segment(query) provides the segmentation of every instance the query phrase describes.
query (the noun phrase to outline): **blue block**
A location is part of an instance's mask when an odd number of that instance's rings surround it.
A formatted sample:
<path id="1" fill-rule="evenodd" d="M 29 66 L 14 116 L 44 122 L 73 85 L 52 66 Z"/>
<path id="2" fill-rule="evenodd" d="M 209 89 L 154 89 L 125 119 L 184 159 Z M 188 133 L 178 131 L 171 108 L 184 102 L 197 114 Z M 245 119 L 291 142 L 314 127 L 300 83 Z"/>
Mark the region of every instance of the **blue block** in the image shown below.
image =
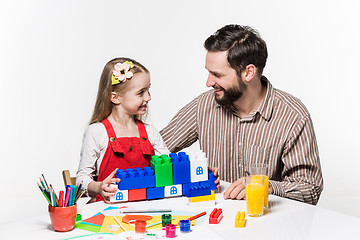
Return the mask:
<path id="1" fill-rule="evenodd" d="M 207 186 L 212 190 L 216 190 L 217 188 L 216 183 L 215 185 L 216 177 L 215 178 L 214 173 L 210 170 L 209 169 L 208 176 L 208 180 L 206 181 L 202 181 L 200 182 L 200 186 Z"/>
<path id="2" fill-rule="evenodd" d="M 209 195 L 211 194 L 211 190 L 209 186 L 206 185 L 201 187 L 200 182 L 193 182 L 195 183 L 191 183 L 183 184 L 183 195 L 187 197 L 195 197 L 200 196 Z"/>
<path id="3" fill-rule="evenodd" d="M 179 184 L 189 183 L 191 182 L 190 171 L 190 163 L 189 156 L 184 152 L 179 152 L 178 155 L 175 153 L 170 153 L 170 157 L 172 162 L 173 170 L 173 183 L 174 185 Z"/>
<path id="4" fill-rule="evenodd" d="M 155 199 L 164 198 L 164 187 L 155 187 L 151 188 L 147 188 L 147 199 Z"/>
<path id="5" fill-rule="evenodd" d="M 150 188 L 155 187 L 155 179 L 154 170 L 150 167 L 145 167 L 142 169 L 143 168 L 138 168 L 132 169 L 130 168 L 125 171 L 122 169 L 118 169 L 116 174 L 115 176 L 116 178 L 120 178 L 121 180 L 118 185 L 118 189 L 121 190 L 129 190 L 133 189 Z"/>

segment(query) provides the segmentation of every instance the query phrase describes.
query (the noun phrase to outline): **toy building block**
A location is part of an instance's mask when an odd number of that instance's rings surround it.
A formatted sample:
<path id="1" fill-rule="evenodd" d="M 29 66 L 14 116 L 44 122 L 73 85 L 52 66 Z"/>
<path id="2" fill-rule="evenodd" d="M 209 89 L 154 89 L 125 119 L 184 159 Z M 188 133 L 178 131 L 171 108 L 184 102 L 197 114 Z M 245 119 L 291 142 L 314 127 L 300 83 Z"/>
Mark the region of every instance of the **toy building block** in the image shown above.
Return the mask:
<path id="1" fill-rule="evenodd" d="M 198 182 L 194 183 L 183 184 L 183 195 L 187 197 L 195 197 L 199 196 L 210 195 L 211 193 L 211 188 L 210 190 L 209 186 L 200 186 L 200 183 Z"/>
<path id="2" fill-rule="evenodd" d="M 169 197 L 180 196 L 182 195 L 182 184 L 176 184 L 178 185 L 166 186 L 165 187 L 165 197 Z"/>
<path id="3" fill-rule="evenodd" d="M 134 168 L 136 169 L 129 168 L 125 171 L 122 169 L 118 169 L 116 175 L 114 176 L 121 179 L 121 180 L 118 185 L 119 185 L 118 189 L 120 190 L 124 190 L 137 189 L 155 187 L 155 179 L 154 170 L 149 167 L 144 167 L 143 169 L 141 168 Z"/>
<path id="4" fill-rule="evenodd" d="M 190 159 L 190 166 L 191 182 L 195 182 L 206 181 L 208 180 L 208 160 L 205 155 L 205 153 L 200 151 L 193 154 L 189 157 Z"/>
<path id="5" fill-rule="evenodd" d="M 222 209 L 220 207 L 219 209 L 215 208 L 211 213 L 209 217 L 209 224 L 218 224 L 221 220 L 223 217 Z"/>
<path id="6" fill-rule="evenodd" d="M 212 190 L 216 190 L 217 189 L 217 185 L 215 184 L 216 178 L 214 175 L 214 173 L 210 170 L 208 170 L 208 179 L 209 180 L 200 182 L 200 186 L 210 186 L 208 187 Z"/>
<path id="7" fill-rule="evenodd" d="M 146 188 L 141 188 L 143 189 L 134 189 L 128 190 L 128 201 L 135 201 L 142 200 L 146 200 L 147 196 L 146 198 Z"/>
<path id="8" fill-rule="evenodd" d="M 151 164 L 151 168 L 155 171 L 155 186 L 158 187 L 170 186 L 173 185 L 173 173 L 171 159 L 169 156 L 164 154 L 165 155 L 157 156 L 156 155 L 152 156 Z"/>
<path id="9" fill-rule="evenodd" d="M 157 199 L 166 197 L 165 196 L 164 187 L 155 187 L 153 188 L 147 188 L 146 191 L 147 189 L 146 195 L 147 193 L 147 198 L 148 200 L 153 199 Z"/>
<path id="10" fill-rule="evenodd" d="M 190 176 L 190 163 L 189 156 L 184 152 L 179 152 L 178 154 L 174 153 L 170 153 L 170 157 L 172 162 L 173 170 L 173 183 L 174 185 L 179 184 L 189 183 L 191 181 Z"/>
<path id="11" fill-rule="evenodd" d="M 110 196 L 109 200 L 111 201 L 109 202 L 127 202 L 128 200 L 128 190 L 117 190 L 117 192 L 115 196 Z M 110 187 L 118 188 L 118 185 L 116 184 L 110 184 Z"/>
<path id="12" fill-rule="evenodd" d="M 241 228 L 245 227 L 245 223 L 246 221 L 245 217 L 245 213 L 243 210 L 242 212 L 238 211 L 235 218 L 235 228 Z"/>
<path id="13" fill-rule="evenodd" d="M 189 197 L 189 202 L 193 203 L 200 202 L 211 201 L 215 201 L 215 197 L 214 190 L 213 192 L 212 190 L 210 195 L 199 196 L 195 197 Z"/>

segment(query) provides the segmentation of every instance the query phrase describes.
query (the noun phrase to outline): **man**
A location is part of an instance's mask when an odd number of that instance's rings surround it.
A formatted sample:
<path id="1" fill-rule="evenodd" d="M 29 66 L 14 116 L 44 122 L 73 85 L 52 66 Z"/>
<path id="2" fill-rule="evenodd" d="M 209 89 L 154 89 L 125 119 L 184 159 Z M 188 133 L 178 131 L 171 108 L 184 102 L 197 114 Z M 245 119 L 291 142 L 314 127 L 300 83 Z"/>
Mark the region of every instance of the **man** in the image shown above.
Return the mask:
<path id="1" fill-rule="evenodd" d="M 269 163 L 269 193 L 316 205 L 323 187 L 323 182 L 317 145 L 312 122 L 309 113 L 303 104 L 296 98 L 287 93 L 274 88 L 262 73 L 266 64 L 267 54 L 266 44 L 255 30 L 247 26 L 227 25 L 220 29 L 203 43 L 207 51 L 206 58 L 206 68 L 209 73 L 206 86 L 214 88 L 202 94 L 181 109 L 164 129 L 160 132 L 170 151 L 177 152 L 198 140 L 201 148 L 209 159 L 210 166 L 219 168 L 219 174 L 224 181 L 233 182 L 224 193 L 224 198 L 239 199 L 244 199 L 245 195 L 244 177 L 249 171 L 249 163 Z"/>

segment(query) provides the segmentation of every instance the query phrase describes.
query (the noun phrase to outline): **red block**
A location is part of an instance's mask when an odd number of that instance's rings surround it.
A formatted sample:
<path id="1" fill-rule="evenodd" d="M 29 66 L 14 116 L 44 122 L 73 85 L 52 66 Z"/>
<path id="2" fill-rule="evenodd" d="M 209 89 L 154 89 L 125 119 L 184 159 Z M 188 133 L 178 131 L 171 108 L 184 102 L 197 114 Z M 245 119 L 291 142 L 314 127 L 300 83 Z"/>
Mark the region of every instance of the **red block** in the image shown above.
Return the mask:
<path id="1" fill-rule="evenodd" d="M 128 201 L 133 201 L 144 200 L 148 199 L 146 197 L 146 188 L 141 188 L 143 189 L 134 189 L 128 190 Z"/>
<path id="2" fill-rule="evenodd" d="M 209 217 L 209 224 L 218 224 L 221 220 L 223 217 L 222 209 L 220 207 L 219 209 L 215 208 L 211 213 Z"/>

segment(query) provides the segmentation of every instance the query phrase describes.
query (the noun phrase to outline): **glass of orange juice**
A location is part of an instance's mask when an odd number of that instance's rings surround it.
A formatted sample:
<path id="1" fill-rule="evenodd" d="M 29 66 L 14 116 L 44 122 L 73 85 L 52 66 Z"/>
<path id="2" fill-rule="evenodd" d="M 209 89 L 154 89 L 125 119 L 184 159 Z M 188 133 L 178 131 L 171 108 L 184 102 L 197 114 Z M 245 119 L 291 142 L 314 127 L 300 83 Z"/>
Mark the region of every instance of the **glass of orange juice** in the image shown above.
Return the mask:
<path id="1" fill-rule="evenodd" d="M 264 213 L 264 205 L 265 179 L 263 176 L 258 176 L 260 175 L 254 176 L 250 175 L 245 177 L 245 186 L 246 196 L 247 210 L 247 214 L 252 217 L 258 217 L 263 215 Z"/>
<path id="2" fill-rule="evenodd" d="M 250 164 L 250 175 L 253 176 L 255 182 L 257 178 L 259 180 L 257 181 L 262 181 L 262 177 L 264 177 L 264 185 L 265 189 L 264 194 L 264 209 L 267 209 L 268 207 L 268 191 L 269 185 L 268 168 L 268 164 L 264 163 L 253 163 L 255 164 Z"/>

